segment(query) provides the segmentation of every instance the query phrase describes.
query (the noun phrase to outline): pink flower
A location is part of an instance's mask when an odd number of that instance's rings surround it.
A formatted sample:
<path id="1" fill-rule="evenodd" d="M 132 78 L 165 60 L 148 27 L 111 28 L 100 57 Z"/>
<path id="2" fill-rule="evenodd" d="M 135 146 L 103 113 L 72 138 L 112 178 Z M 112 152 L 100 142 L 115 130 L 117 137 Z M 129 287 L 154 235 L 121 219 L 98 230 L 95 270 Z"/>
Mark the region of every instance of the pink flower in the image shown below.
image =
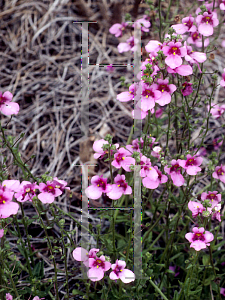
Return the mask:
<path id="1" fill-rule="evenodd" d="M 225 166 L 222 166 L 222 163 L 221 166 L 217 166 L 215 169 L 215 170 L 212 175 L 213 178 L 221 180 L 224 184 L 225 182 Z"/>
<path id="2" fill-rule="evenodd" d="M 6 294 L 6 300 L 13 300 L 13 298 L 11 294 L 7 293 Z"/>
<path id="3" fill-rule="evenodd" d="M 66 181 L 62 180 L 60 180 L 56 177 L 53 178 L 53 179 L 56 184 L 56 186 L 54 187 L 59 188 L 63 193 L 64 189 L 70 190 L 70 187 L 66 187 L 67 183 Z"/>
<path id="4" fill-rule="evenodd" d="M 218 20 L 216 15 L 211 13 L 211 14 L 207 12 L 204 12 L 203 15 L 198 15 L 196 18 L 196 22 L 198 26 L 198 32 L 204 36 L 209 36 L 213 35 L 213 28 L 217 26 L 219 24 L 219 20 Z"/>
<path id="5" fill-rule="evenodd" d="M 152 41 L 149 41 L 147 45 L 145 47 L 146 51 L 150 53 L 155 53 L 153 54 L 157 55 L 157 52 L 160 50 L 162 50 L 162 43 L 158 42 L 160 41 L 154 40 L 150 40 Z"/>
<path id="6" fill-rule="evenodd" d="M 114 159 L 111 164 L 116 168 L 118 169 L 122 167 L 125 171 L 130 172 L 131 172 L 130 168 L 129 168 L 131 164 L 135 165 L 135 159 L 131 157 L 131 153 L 127 150 L 123 148 L 119 148 L 121 149 L 117 150 L 117 153 L 114 154 Z"/>
<path id="7" fill-rule="evenodd" d="M 155 143 L 156 146 L 157 142 L 155 142 L 156 138 L 152 137 L 150 136 L 152 135 L 146 137 L 150 139 L 151 139 L 150 144 L 146 145 L 152 150 Z"/>
<path id="8" fill-rule="evenodd" d="M 93 150 L 98 153 L 96 153 L 94 154 L 94 158 L 96 159 L 100 158 L 101 160 L 108 152 L 109 151 L 104 151 L 102 148 L 104 144 L 109 144 L 108 141 L 104 140 L 105 139 L 101 139 L 99 140 L 94 142 L 93 145 Z M 119 148 L 119 144 L 115 144 L 116 148 Z M 111 149 L 111 156 L 113 152 Z"/>
<path id="9" fill-rule="evenodd" d="M 52 203 L 56 197 L 62 194 L 62 191 L 59 189 L 58 182 L 54 180 L 52 181 L 47 181 L 47 183 L 40 183 L 39 185 L 39 189 L 41 193 L 38 195 L 38 199 L 43 203 L 45 204 L 48 203 Z"/>
<path id="10" fill-rule="evenodd" d="M 19 207 L 18 203 L 16 203 L 12 201 L 14 192 L 10 189 L 10 183 L 9 186 L 6 182 L 8 181 L 3 181 L 2 185 L 0 185 L 0 218 L 8 218 L 9 216 L 17 214 Z"/>
<path id="11" fill-rule="evenodd" d="M 186 170 L 187 174 L 191 175 L 195 175 L 202 170 L 201 169 L 199 166 L 202 164 L 203 158 L 198 156 L 197 157 L 195 156 L 196 155 L 192 156 L 189 154 L 188 153 L 187 158 L 186 162 L 185 160 L 178 159 L 179 165 Z"/>
<path id="12" fill-rule="evenodd" d="M 177 161 L 173 159 L 171 162 L 171 166 L 172 165 L 169 169 L 168 166 L 165 166 L 164 169 L 165 172 L 170 175 L 174 185 L 178 186 L 178 187 L 183 185 L 185 181 L 183 176 L 182 176 L 180 168 L 182 166 L 179 164 L 179 160 L 177 160 Z"/>
<path id="13" fill-rule="evenodd" d="M 87 271 L 88 278 L 92 281 L 97 281 L 101 280 L 104 276 L 104 272 L 109 270 L 111 266 L 111 263 L 107 261 L 105 261 L 105 258 L 102 254 L 102 256 L 94 258 L 89 258 L 89 266 L 90 268 L 88 272 Z"/>
<path id="14" fill-rule="evenodd" d="M 157 171 L 158 175 L 157 179 L 155 180 L 152 179 L 148 176 L 143 179 L 142 182 L 145 187 L 151 189 L 156 189 L 159 185 L 161 183 L 166 183 L 168 179 L 168 177 L 167 176 L 162 174 L 162 172 L 157 168 L 159 167 L 156 166 L 153 168 Z"/>
<path id="15" fill-rule="evenodd" d="M 23 181 L 20 185 L 16 192 L 14 196 L 19 202 L 32 201 L 33 197 L 37 195 L 36 194 L 35 190 L 40 188 L 39 187 L 36 183 L 33 183 L 33 184 L 28 181 Z"/>
<path id="16" fill-rule="evenodd" d="M 152 152 L 151 153 L 152 156 L 158 158 L 159 161 L 160 157 L 160 153 L 162 149 L 161 147 L 157 146 L 155 147 L 154 147 Z"/>
<path id="17" fill-rule="evenodd" d="M 190 247 L 194 248 L 197 251 L 207 248 L 205 247 L 210 245 L 209 241 L 210 243 L 214 238 L 213 234 L 208 231 L 205 231 L 205 229 L 203 227 L 199 228 L 198 227 L 194 227 L 192 230 L 193 233 L 187 233 L 185 236 L 186 239 L 191 243 Z"/>
<path id="18" fill-rule="evenodd" d="M 209 2 L 205 0 L 204 6 L 205 4 L 208 13 L 211 14 L 215 15 L 215 17 L 217 17 L 217 13 L 214 11 L 216 10 L 212 11 L 213 6 L 213 2 L 209 3 L 207 3 Z M 199 6 L 196 10 L 196 15 L 197 15 L 202 11 L 200 7 Z M 217 1 L 215 1 L 215 7 L 217 7 Z"/>
<path id="19" fill-rule="evenodd" d="M 172 69 L 174 69 L 182 65 L 182 57 L 184 57 L 187 53 L 186 47 L 182 47 L 182 43 L 180 42 L 176 42 L 175 44 L 172 40 L 172 42 L 169 42 L 168 45 L 163 47 L 163 54 L 167 56 L 165 60 L 165 63 Z"/>
<path id="20" fill-rule="evenodd" d="M 182 84 L 183 88 L 182 87 L 181 91 L 183 95 L 183 96 L 187 96 L 191 94 L 193 91 L 192 86 L 191 88 L 192 84 L 192 83 L 185 82 Z"/>
<path id="21" fill-rule="evenodd" d="M 190 201 L 189 200 L 188 207 L 191 211 L 192 213 L 192 217 L 196 218 L 195 217 L 199 214 L 202 214 L 203 210 L 205 210 L 205 209 L 202 204 L 194 201 Z"/>
<path id="22" fill-rule="evenodd" d="M 191 44 L 195 44 L 196 47 L 202 47 L 202 35 L 198 32 L 197 31 L 190 34 L 192 35 L 189 38 L 188 36 L 187 43 Z M 209 38 L 206 38 L 204 41 L 204 47 L 207 47 L 209 44 Z"/>
<path id="23" fill-rule="evenodd" d="M 174 273 L 174 277 L 178 276 L 180 273 L 180 272 L 175 273 L 175 270 L 176 270 L 176 266 L 169 266 L 169 269 L 174 272 L 175 274 Z M 181 267 L 177 267 L 178 271 L 180 268 Z"/>
<path id="24" fill-rule="evenodd" d="M 161 106 L 163 106 L 170 103 L 171 101 L 171 96 L 176 90 L 177 89 L 175 85 L 173 84 L 169 84 L 169 79 L 163 79 L 165 80 L 160 79 L 159 78 L 157 82 L 158 84 L 157 90 L 161 92 L 161 95 L 159 99 L 154 102 L 158 103 Z"/>
<path id="25" fill-rule="evenodd" d="M 213 140 L 213 142 L 214 150 L 218 150 L 223 143 L 223 141 L 217 142 L 219 139 L 220 138 L 217 138 Z"/>
<path id="26" fill-rule="evenodd" d="M 121 43 L 117 46 L 119 53 L 127 52 L 127 51 L 131 50 L 133 52 L 137 50 L 138 39 L 133 37 L 129 37 L 125 43 Z"/>
<path id="27" fill-rule="evenodd" d="M 13 97 L 12 93 L 11 93 L 8 91 L 4 92 L 4 95 L 0 90 L 0 111 L 5 115 L 7 115 L 18 114 L 19 110 L 19 105 L 16 103 L 11 102 Z"/>
<path id="28" fill-rule="evenodd" d="M 221 203 L 221 194 L 218 194 L 218 191 L 212 191 L 214 192 L 208 191 L 208 193 L 204 192 L 201 195 L 201 200 L 203 201 L 207 199 L 208 199 L 212 202 L 210 203 L 213 204 L 215 203 L 215 205 L 219 203 L 220 201 Z"/>
<path id="29" fill-rule="evenodd" d="M 123 194 L 127 195 L 128 194 L 132 194 L 132 189 L 127 183 L 125 180 L 125 175 L 120 175 L 118 174 L 114 179 L 115 184 L 112 184 L 112 190 L 106 194 L 111 199 L 116 200 L 120 198 Z"/>
<path id="30" fill-rule="evenodd" d="M 151 54 L 149 54 L 149 58 L 146 58 L 144 62 L 143 61 L 140 68 L 141 70 L 137 75 L 137 79 L 142 80 L 143 80 L 143 76 L 145 75 L 149 76 L 153 78 L 158 72 L 160 70 L 158 66 L 156 64 L 155 66 L 154 59 L 155 61 L 155 56 Z M 146 70 L 146 66 L 147 64 L 151 64 L 152 65 L 151 69 L 152 67 L 152 72 L 151 74 L 145 73 L 143 72 Z"/>
<path id="31" fill-rule="evenodd" d="M 7 188 L 6 187 L 12 191 L 15 192 L 17 192 L 18 188 L 19 190 L 20 185 L 20 181 L 18 180 L 4 180 L 2 183 L 3 189 Z"/>
<path id="32" fill-rule="evenodd" d="M 37 296 L 36 296 L 32 299 L 35 300 L 39 300 L 44 299 L 46 298 L 40 298 Z"/>
<path id="33" fill-rule="evenodd" d="M 147 111 L 153 108 L 155 105 L 156 100 L 158 100 L 161 96 L 161 92 L 157 90 L 157 84 L 154 84 L 150 85 L 146 83 L 141 82 L 139 89 L 137 91 L 137 95 L 138 95 L 142 98 L 137 102 L 137 106 L 142 109 L 142 110 Z"/>
<path id="34" fill-rule="evenodd" d="M 191 66 L 187 65 L 182 65 L 178 67 L 173 69 L 169 67 L 167 67 L 168 74 L 169 73 L 176 74 L 176 73 L 182 76 L 187 76 L 192 74 L 193 72 L 193 70 Z"/>
<path id="35" fill-rule="evenodd" d="M 131 271 L 129 269 L 125 269 L 126 263 L 125 261 L 119 260 L 117 259 L 115 264 L 112 264 L 111 267 L 113 271 L 111 272 L 109 276 L 111 280 L 115 280 L 120 279 L 125 283 L 129 283 L 135 280 L 135 274 Z"/>
<path id="36" fill-rule="evenodd" d="M 88 198 L 93 199 L 97 199 L 101 197 L 102 193 L 107 193 L 111 191 L 112 187 L 110 184 L 107 184 L 107 178 L 103 178 L 103 175 L 100 176 L 96 175 L 92 177 L 91 181 L 92 185 L 86 188 L 85 191 L 86 194 Z"/>
<path id="37" fill-rule="evenodd" d="M 210 113 L 214 116 L 213 117 L 217 119 L 224 113 L 225 109 L 225 105 L 218 106 L 220 105 L 214 104 L 212 102 L 211 107 L 212 105 L 211 111 L 210 108 L 209 104 L 207 107 L 208 111 L 210 110 Z"/>
<path id="38" fill-rule="evenodd" d="M 147 20 L 146 19 L 147 15 L 144 15 L 143 18 L 136 20 L 132 26 L 132 27 L 137 28 L 141 28 L 141 31 L 145 32 L 149 32 L 149 28 L 151 25 L 151 23 Z"/>
<path id="39" fill-rule="evenodd" d="M 89 258 L 97 258 L 96 253 L 99 252 L 99 249 L 93 248 L 88 252 L 87 250 L 81 247 L 77 247 L 77 248 L 73 250 L 73 258 L 78 261 L 82 261 L 86 267 L 89 267 Z"/>
<path id="40" fill-rule="evenodd" d="M 115 38 L 116 37 L 122 36 L 123 31 L 126 27 L 129 24 L 122 22 L 122 24 L 117 23 L 111 26 L 109 30 L 109 31 L 111 34 L 115 34 Z"/>
<path id="41" fill-rule="evenodd" d="M 190 17 L 186 17 L 182 19 L 182 24 L 180 24 L 172 25 L 172 27 L 176 32 L 178 34 L 183 34 L 187 32 L 192 32 L 196 31 L 196 27 L 197 26 L 193 25 L 194 19 L 190 14 Z"/>
<path id="42" fill-rule="evenodd" d="M 187 55 L 185 56 L 185 60 L 189 62 L 192 66 L 194 63 L 197 64 L 200 74 L 202 72 L 200 68 L 198 63 L 203 63 L 207 58 L 205 53 L 199 52 L 195 52 L 193 51 L 191 46 L 187 46 Z M 186 46 L 186 41 L 185 44 Z"/>
<path id="43" fill-rule="evenodd" d="M 225 295 L 225 288 L 221 288 L 220 291 L 220 295 L 221 293 L 224 297 Z"/>
<path id="44" fill-rule="evenodd" d="M 220 85 L 223 87 L 225 87 L 225 68 L 223 69 L 224 73 L 222 73 L 222 80 L 220 81 Z"/>
<path id="45" fill-rule="evenodd" d="M 220 223 L 221 221 L 221 214 L 220 216 L 221 205 L 220 203 L 215 205 L 215 202 L 214 205 L 210 208 L 211 207 L 207 207 L 207 211 L 209 211 L 212 216 L 211 219 L 213 220 L 217 219 Z"/>
<path id="46" fill-rule="evenodd" d="M 225 10 L 225 0 L 219 0 L 221 1 L 220 6 L 220 8 L 221 10 Z"/>
<path id="47" fill-rule="evenodd" d="M 158 173 L 157 172 L 151 164 L 150 159 L 143 155 L 139 158 L 141 159 L 140 163 L 141 167 L 140 174 L 141 177 L 145 177 L 148 176 L 151 180 L 155 181 L 158 177 Z"/>
<path id="48" fill-rule="evenodd" d="M 126 148 L 128 150 L 132 153 L 135 151 L 137 152 L 141 152 L 139 144 L 140 143 L 141 143 L 141 148 L 143 148 L 144 142 L 141 136 L 140 141 L 140 142 L 139 142 L 138 138 L 132 141 L 132 145 L 127 145 Z"/>
<path id="49" fill-rule="evenodd" d="M 1 239 L 4 235 L 4 229 L 0 229 L 0 237 Z"/>
<path id="50" fill-rule="evenodd" d="M 134 96 L 137 90 L 139 85 L 137 84 L 139 83 L 133 83 L 135 84 L 131 84 L 129 88 L 129 93 L 128 91 L 124 92 L 121 93 L 117 95 L 117 100 L 119 100 L 121 102 L 125 102 L 133 100 L 135 100 L 135 96 Z"/>

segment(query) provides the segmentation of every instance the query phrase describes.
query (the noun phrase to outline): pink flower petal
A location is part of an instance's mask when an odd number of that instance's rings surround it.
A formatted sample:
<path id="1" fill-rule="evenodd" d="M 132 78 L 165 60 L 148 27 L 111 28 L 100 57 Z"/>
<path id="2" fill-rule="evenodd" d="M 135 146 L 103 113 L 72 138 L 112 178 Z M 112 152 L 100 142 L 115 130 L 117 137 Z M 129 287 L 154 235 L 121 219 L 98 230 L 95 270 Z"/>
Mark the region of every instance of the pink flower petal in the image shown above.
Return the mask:
<path id="1" fill-rule="evenodd" d="M 85 189 L 85 192 L 88 198 L 93 199 L 97 199 L 101 197 L 102 193 L 102 191 L 98 188 L 95 186 L 92 185 L 90 186 L 89 187 Z"/>

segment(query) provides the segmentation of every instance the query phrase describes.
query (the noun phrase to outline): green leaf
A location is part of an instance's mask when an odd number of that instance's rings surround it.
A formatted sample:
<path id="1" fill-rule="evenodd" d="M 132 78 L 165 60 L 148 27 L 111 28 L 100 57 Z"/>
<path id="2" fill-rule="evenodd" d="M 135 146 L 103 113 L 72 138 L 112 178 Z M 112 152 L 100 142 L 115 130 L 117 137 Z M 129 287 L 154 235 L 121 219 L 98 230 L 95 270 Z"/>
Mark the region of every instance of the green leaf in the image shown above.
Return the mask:
<path id="1" fill-rule="evenodd" d="M 213 250 L 219 249 L 218 248 L 223 246 L 225 243 L 225 241 L 221 241 L 223 242 L 218 243 L 220 244 L 214 245 Z"/>
<path id="2" fill-rule="evenodd" d="M 213 274 L 211 275 L 205 280 L 204 285 L 206 286 L 210 284 L 215 278 L 215 275 Z"/>
<path id="3" fill-rule="evenodd" d="M 25 254 L 22 246 L 18 245 L 18 247 L 17 245 L 18 249 L 23 256 L 24 258 L 25 256 Z"/>
<path id="4" fill-rule="evenodd" d="M 210 263 L 210 259 L 209 255 L 204 254 L 202 258 L 202 261 L 204 266 L 208 266 Z"/>
<path id="5" fill-rule="evenodd" d="M 42 279 L 44 276 L 44 261 L 39 262 L 37 263 L 32 271 L 32 272 L 34 276 L 34 277 Z"/>
<path id="6" fill-rule="evenodd" d="M 201 286 L 199 287 L 195 290 L 193 291 L 189 291 L 188 296 L 197 294 L 198 293 L 202 291 L 202 287 Z"/>
<path id="7" fill-rule="evenodd" d="M 84 293 L 76 289 L 73 289 L 72 291 L 72 295 L 84 295 Z"/>

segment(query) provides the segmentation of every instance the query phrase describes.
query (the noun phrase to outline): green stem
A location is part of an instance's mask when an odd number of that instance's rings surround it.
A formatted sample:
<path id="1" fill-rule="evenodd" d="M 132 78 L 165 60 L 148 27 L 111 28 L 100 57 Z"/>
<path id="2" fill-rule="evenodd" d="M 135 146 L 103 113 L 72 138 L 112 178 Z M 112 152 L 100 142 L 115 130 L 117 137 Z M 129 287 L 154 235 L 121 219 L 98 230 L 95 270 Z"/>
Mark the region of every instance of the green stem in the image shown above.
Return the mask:
<path id="1" fill-rule="evenodd" d="M 67 264 L 66 249 L 67 249 L 64 239 L 63 231 L 61 227 L 61 237 L 63 238 L 61 238 L 63 245 L 63 253 L 65 266 L 66 278 L 66 285 L 67 297 L 69 300 L 69 287 L 68 283 L 69 279 L 68 272 Z"/>
<path id="2" fill-rule="evenodd" d="M 168 299 L 161 291 L 158 287 L 159 286 L 156 286 L 154 282 L 150 279 L 149 280 L 150 282 L 158 293 L 164 298 L 162 299 L 168 300 Z"/>
<path id="3" fill-rule="evenodd" d="M 126 260 L 126 266 L 128 261 L 129 256 L 129 252 L 132 239 L 132 233 L 130 232 L 129 240 L 126 251 L 126 257 L 125 262 Z M 132 213 L 130 215 L 131 227 L 130 228 L 134 227 L 133 226 Z"/>
<path id="4" fill-rule="evenodd" d="M 22 219 L 24 226 L 27 238 L 28 245 L 29 249 L 29 253 L 30 251 L 29 255 L 31 259 L 32 265 L 34 268 L 34 263 L 33 252 L 31 247 L 30 238 L 28 232 L 27 224 L 25 215 L 22 203 L 20 201 L 20 204 L 19 202 L 20 206 L 23 218 Z"/>
<path id="5" fill-rule="evenodd" d="M 215 277 L 216 279 L 216 273 L 213 262 L 212 251 L 211 246 L 209 246 L 210 259 L 211 265 L 212 266 Z M 219 284 L 217 284 L 218 295 L 219 295 L 220 300 L 221 300 L 221 297 Z"/>
<path id="6" fill-rule="evenodd" d="M 27 264 L 29 276 L 30 276 L 32 280 L 33 277 L 33 274 L 31 268 L 29 258 L 27 252 L 27 250 L 24 244 L 23 239 L 21 235 L 21 234 L 17 218 L 16 216 L 13 216 L 14 220 L 16 224 L 18 234 L 21 241 L 21 243 L 25 257 Z"/>
<path id="7" fill-rule="evenodd" d="M 169 138 L 170 124 L 170 120 L 171 122 L 170 117 L 170 103 L 168 106 L 169 113 L 168 111 L 168 127 L 167 134 L 166 147 L 164 156 L 166 157 L 168 146 Z"/>
<path id="8" fill-rule="evenodd" d="M 19 299 L 20 298 L 15 284 L 11 274 L 11 272 L 8 268 L 8 267 L 4 261 L 2 262 L 3 264 L 3 268 L 7 270 L 8 271 L 7 273 L 9 274 L 7 274 L 9 277 L 11 284 L 13 288 L 14 293 L 15 291 L 16 297 Z"/>
<path id="9" fill-rule="evenodd" d="M 210 106 L 208 115 L 207 120 L 206 130 L 198 147 L 195 153 L 196 154 L 202 146 L 207 133 L 209 129 L 209 123 L 210 113 L 212 106 L 211 108 L 211 103 L 213 94 L 216 87 L 216 83 L 214 81 L 214 85 L 210 96 L 209 102 L 209 106 Z"/>
<path id="10" fill-rule="evenodd" d="M 37 204 L 35 200 L 33 198 L 33 202 L 32 202 L 37 213 L 39 217 L 39 219 L 45 232 L 45 235 L 47 239 L 49 248 L 51 254 L 51 258 L 53 261 L 55 276 L 55 283 L 56 295 L 55 295 L 57 300 L 59 300 L 58 286 L 57 279 L 57 268 L 55 259 L 53 254 L 53 250 L 50 239 L 48 235 L 46 227 L 41 216 L 41 213 Z"/>
<path id="11" fill-rule="evenodd" d="M 3 139 L 6 145 L 12 154 L 14 158 L 14 159 L 17 163 L 17 164 L 21 169 L 26 179 L 27 177 L 26 170 L 30 176 L 31 177 L 32 177 L 34 181 L 38 181 L 38 179 L 36 177 L 35 178 L 31 172 L 23 162 L 21 158 L 19 157 L 18 153 L 16 154 L 14 150 L 13 149 L 13 148 L 8 142 L 5 136 L 4 130 L 1 125 L 0 123 L 0 129 L 2 133 Z"/>

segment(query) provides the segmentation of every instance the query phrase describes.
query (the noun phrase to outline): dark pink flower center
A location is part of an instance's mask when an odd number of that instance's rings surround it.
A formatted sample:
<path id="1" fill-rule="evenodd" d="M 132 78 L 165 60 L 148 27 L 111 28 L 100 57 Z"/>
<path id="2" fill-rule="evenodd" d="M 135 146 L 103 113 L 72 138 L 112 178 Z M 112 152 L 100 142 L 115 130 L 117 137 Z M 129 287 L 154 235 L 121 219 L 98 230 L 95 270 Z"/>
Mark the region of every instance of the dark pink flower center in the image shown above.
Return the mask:
<path id="1" fill-rule="evenodd" d="M 93 268 L 94 267 L 100 268 L 98 267 L 104 268 L 105 265 L 103 261 L 99 259 L 96 259 L 93 264 Z"/>
<path id="2" fill-rule="evenodd" d="M 212 193 L 208 195 L 207 195 L 206 199 L 208 199 L 212 200 L 218 197 L 214 194 Z"/>
<path id="3" fill-rule="evenodd" d="M 196 165 L 196 161 L 192 158 L 188 160 L 187 159 L 186 166 L 191 166 Z"/>
<path id="4" fill-rule="evenodd" d="M 0 195 L 0 204 L 5 204 L 6 202 L 6 200 L 4 196 L 2 195 Z"/>
<path id="5" fill-rule="evenodd" d="M 139 150 L 139 146 L 137 142 L 136 142 L 134 143 L 133 143 L 132 147 L 134 151 Z"/>
<path id="6" fill-rule="evenodd" d="M 44 192 L 46 192 L 54 194 L 55 192 L 55 190 L 53 186 L 52 185 L 48 185 L 44 188 Z"/>
<path id="7" fill-rule="evenodd" d="M 188 28 L 189 29 L 192 27 L 193 23 L 189 18 L 188 22 L 184 23 L 184 26 L 185 24 Z"/>
<path id="8" fill-rule="evenodd" d="M 168 53 L 170 55 L 181 55 L 180 49 L 178 47 L 174 46 L 172 47 L 171 47 Z"/>
<path id="9" fill-rule="evenodd" d="M 170 90 L 167 84 L 161 84 L 158 86 L 158 90 L 162 92 L 166 92 L 164 91 L 169 92 L 170 92 Z"/>
<path id="10" fill-rule="evenodd" d="M 6 100 L 4 96 L 3 98 L 3 94 L 0 98 L 0 105 L 3 105 L 7 100 L 7 98 Z"/>
<path id="11" fill-rule="evenodd" d="M 134 47 L 134 40 L 132 40 L 129 42 L 127 43 L 131 46 L 129 47 Z"/>
<path id="12" fill-rule="evenodd" d="M 204 23 L 208 24 L 213 25 L 213 21 L 211 16 L 204 16 L 202 19 L 202 23 Z"/>
<path id="13" fill-rule="evenodd" d="M 114 272 L 118 277 L 119 275 L 119 273 L 123 271 L 122 267 L 118 265 L 117 265 L 115 269 L 114 268 Z"/>
<path id="14" fill-rule="evenodd" d="M 198 33 L 196 32 L 194 32 L 191 36 L 193 40 L 194 41 L 198 40 L 200 37 Z"/>
<path id="15" fill-rule="evenodd" d="M 174 172 L 176 172 L 179 167 L 179 166 L 180 165 L 176 164 L 174 165 L 170 168 L 170 172 L 176 171 Z"/>
<path id="16" fill-rule="evenodd" d="M 102 188 L 104 191 L 106 188 L 106 182 L 104 181 L 100 178 L 97 183 L 97 186 Z"/>
<path id="17" fill-rule="evenodd" d="M 162 173 L 157 171 L 156 169 L 157 173 L 158 173 L 158 178 L 161 182 L 162 174 Z"/>
<path id="18" fill-rule="evenodd" d="M 125 158 L 123 153 L 119 153 L 116 158 L 117 163 L 118 163 L 124 160 Z"/>
<path id="19" fill-rule="evenodd" d="M 154 98 L 155 95 L 154 95 L 153 91 L 152 91 L 148 89 L 147 89 L 142 92 L 142 96 L 146 97 L 146 98 L 150 97 Z"/>
<path id="20" fill-rule="evenodd" d="M 195 233 L 194 238 L 193 236 L 193 241 L 200 240 L 201 241 L 205 241 L 205 238 L 203 234 L 201 233 Z"/>
<path id="21" fill-rule="evenodd" d="M 35 192 L 32 187 L 32 184 L 28 184 L 24 186 L 24 193 L 22 194 L 22 198 L 23 200 L 28 193 L 30 199 L 34 198 L 32 197 L 35 196 Z"/>
<path id="22" fill-rule="evenodd" d="M 121 180 L 116 183 L 118 187 L 123 188 L 123 190 L 126 190 L 127 186 L 127 183 L 123 180 Z"/>
<path id="23" fill-rule="evenodd" d="M 217 174 L 220 175 L 224 175 L 224 174 L 221 168 L 217 170 Z"/>

